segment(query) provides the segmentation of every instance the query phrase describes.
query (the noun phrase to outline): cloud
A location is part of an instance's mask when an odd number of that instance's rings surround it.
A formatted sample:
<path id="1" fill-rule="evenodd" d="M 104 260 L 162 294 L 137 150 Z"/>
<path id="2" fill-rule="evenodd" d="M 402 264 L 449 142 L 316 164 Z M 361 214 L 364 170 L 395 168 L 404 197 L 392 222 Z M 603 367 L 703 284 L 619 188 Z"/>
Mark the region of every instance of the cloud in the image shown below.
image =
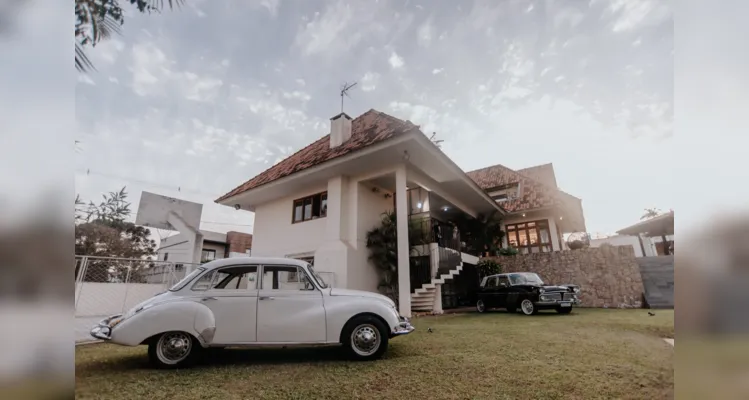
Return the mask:
<path id="1" fill-rule="evenodd" d="M 353 17 L 353 13 L 350 5 L 343 1 L 338 1 L 330 5 L 322 15 L 315 13 L 315 18 L 304 25 L 295 38 L 295 45 L 300 46 L 305 55 L 311 55 L 331 50 L 345 51 L 357 43 L 361 39 L 361 35 L 343 35 L 344 31 Z"/>
<path id="2" fill-rule="evenodd" d="M 300 91 L 296 91 L 296 90 L 292 92 L 283 92 L 283 97 L 287 99 L 292 99 L 299 100 L 303 102 L 308 102 L 311 98 L 311 96 L 307 93 Z"/>
<path id="3" fill-rule="evenodd" d="M 96 84 L 90 77 L 89 75 L 83 74 L 79 74 L 78 77 L 78 81 L 79 83 L 83 83 L 89 85 L 95 86 Z"/>
<path id="4" fill-rule="evenodd" d="M 299 78 L 294 81 L 299 85 L 304 87 L 306 84 L 305 80 L 303 79 Z"/>
<path id="5" fill-rule="evenodd" d="M 617 0 L 610 2 L 609 11 L 617 16 L 612 28 L 613 32 L 623 32 L 631 30 L 644 25 L 652 25 L 660 23 L 672 17 L 672 13 L 668 3 L 660 0 Z"/>
<path id="6" fill-rule="evenodd" d="M 178 71 L 174 69 L 176 62 L 168 58 L 164 52 L 153 43 L 137 43 L 132 50 L 132 63 L 130 69 L 132 73 L 132 88 L 135 93 L 141 96 L 166 96 L 170 94 L 176 94 L 188 100 L 202 102 L 215 100 L 223 84 L 222 80 L 214 77 L 201 75 L 188 71 Z"/>
<path id="7" fill-rule="evenodd" d="M 272 17 L 276 17 L 278 13 L 278 9 L 280 4 L 280 0 L 261 0 L 260 4 L 268 10 Z"/>
<path id="8" fill-rule="evenodd" d="M 432 74 L 435 75 L 442 73 L 444 70 L 444 68 L 436 68 L 432 70 Z"/>
<path id="9" fill-rule="evenodd" d="M 391 68 L 396 69 L 403 67 L 404 63 L 404 62 L 403 58 L 398 55 L 395 51 L 393 51 L 390 56 L 388 60 L 389 64 L 390 64 Z"/>
<path id="10" fill-rule="evenodd" d="M 417 42 L 420 46 L 424 47 L 428 47 L 433 37 L 433 31 L 434 29 L 430 18 L 426 21 L 418 28 L 417 33 Z"/>
<path id="11" fill-rule="evenodd" d="M 381 74 L 374 72 L 366 72 L 361 81 L 363 91 L 367 92 L 375 90 Z"/>

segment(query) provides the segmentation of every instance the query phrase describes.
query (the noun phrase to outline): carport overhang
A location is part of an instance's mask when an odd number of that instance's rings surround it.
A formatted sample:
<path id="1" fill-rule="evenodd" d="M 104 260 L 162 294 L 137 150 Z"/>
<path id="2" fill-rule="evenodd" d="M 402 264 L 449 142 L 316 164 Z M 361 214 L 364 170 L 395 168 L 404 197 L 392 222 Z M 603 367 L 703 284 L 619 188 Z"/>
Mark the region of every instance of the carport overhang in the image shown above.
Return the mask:
<path id="1" fill-rule="evenodd" d="M 413 175 L 421 186 L 459 204 L 471 216 L 493 212 L 503 216 L 506 212 L 494 201 L 449 158 L 419 131 L 413 131 L 303 170 L 219 201 L 216 203 L 253 212 L 260 205 L 317 188 L 327 183 L 329 179 L 342 175 L 351 177 L 363 176 L 405 164 L 409 174 L 409 180 Z"/>
<path id="2" fill-rule="evenodd" d="M 674 233 L 674 213 L 672 210 L 671 212 L 643 221 L 629 227 L 620 230 L 616 232 L 617 234 L 624 235 L 652 237 L 659 237 L 673 235 Z"/>

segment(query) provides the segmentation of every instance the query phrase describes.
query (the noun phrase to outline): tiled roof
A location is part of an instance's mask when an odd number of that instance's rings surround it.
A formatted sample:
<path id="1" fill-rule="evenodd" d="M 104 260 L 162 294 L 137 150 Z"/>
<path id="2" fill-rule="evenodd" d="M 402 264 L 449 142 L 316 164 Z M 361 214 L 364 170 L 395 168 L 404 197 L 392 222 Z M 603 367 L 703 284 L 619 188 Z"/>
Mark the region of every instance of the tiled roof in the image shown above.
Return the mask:
<path id="1" fill-rule="evenodd" d="M 550 163 L 540 165 L 517 170 L 517 172 L 533 179 L 550 187 L 555 188 L 557 187 L 557 184 L 553 167 L 554 166 Z"/>
<path id="2" fill-rule="evenodd" d="M 419 128 L 410 122 L 401 120 L 381 112 L 372 109 L 352 120 L 352 136 L 341 145 L 330 149 L 330 135 L 328 134 L 283 160 L 219 198 L 216 203 L 236 195 L 331 160 L 365 148 Z"/>
<path id="3" fill-rule="evenodd" d="M 467 175 L 479 185 L 483 189 L 489 191 L 493 189 L 497 189 L 516 185 L 520 184 L 522 192 L 519 197 L 504 202 L 500 204 L 502 208 L 509 212 L 525 211 L 540 208 L 554 206 L 560 204 L 560 200 L 557 195 L 558 190 L 543 184 L 523 174 L 498 164 L 496 165 L 468 172 Z"/>

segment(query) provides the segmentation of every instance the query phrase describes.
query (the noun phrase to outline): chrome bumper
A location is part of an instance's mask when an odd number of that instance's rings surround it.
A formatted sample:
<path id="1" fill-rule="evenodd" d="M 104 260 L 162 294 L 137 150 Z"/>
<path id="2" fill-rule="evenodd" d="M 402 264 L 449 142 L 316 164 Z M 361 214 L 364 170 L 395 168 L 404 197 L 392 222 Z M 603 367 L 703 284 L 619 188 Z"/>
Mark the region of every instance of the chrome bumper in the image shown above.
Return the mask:
<path id="1" fill-rule="evenodd" d="M 399 323 L 393 331 L 391 336 L 399 336 L 408 334 L 415 330 L 415 328 L 411 325 L 409 320 L 407 318 L 401 317 Z"/>
<path id="2" fill-rule="evenodd" d="M 569 300 L 557 300 L 543 301 L 539 301 L 535 303 L 536 305 L 545 306 L 549 306 L 558 305 L 562 303 L 569 303 L 572 305 L 576 305 L 579 303 L 579 299 L 571 299 Z"/>
<path id="3" fill-rule="evenodd" d="M 96 339 L 103 340 L 111 340 L 111 330 L 110 323 L 113 319 L 121 317 L 123 315 L 119 314 L 108 317 L 101 321 L 95 326 L 94 326 L 90 332 L 90 335 Z"/>

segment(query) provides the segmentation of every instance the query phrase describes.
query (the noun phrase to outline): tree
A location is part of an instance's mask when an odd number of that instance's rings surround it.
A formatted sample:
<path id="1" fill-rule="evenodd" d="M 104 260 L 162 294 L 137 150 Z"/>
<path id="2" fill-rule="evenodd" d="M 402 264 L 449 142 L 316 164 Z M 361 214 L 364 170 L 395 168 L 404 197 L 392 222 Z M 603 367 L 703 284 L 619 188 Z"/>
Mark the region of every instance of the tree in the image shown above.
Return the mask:
<path id="1" fill-rule="evenodd" d="M 641 216 L 640 220 L 644 220 L 653 218 L 660 215 L 661 214 L 661 210 L 657 208 L 646 208 L 643 215 Z"/>
<path id="2" fill-rule="evenodd" d="M 366 239 L 366 245 L 370 252 L 369 259 L 381 273 L 381 280 L 377 287 L 382 293 L 398 303 L 398 263 L 397 240 L 397 228 L 396 213 L 393 211 L 389 211 L 382 214 L 380 225 L 367 232 Z"/>
<path id="3" fill-rule="evenodd" d="M 120 34 L 120 28 L 124 23 L 124 14 L 119 2 L 122 1 L 135 5 L 138 11 L 142 13 L 160 12 L 163 7 L 163 0 L 79 0 L 75 0 L 75 37 L 76 41 L 75 48 L 75 65 L 79 72 L 86 72 L 95 68 L 84 52 L 84 48 L 89 45 L 95 47 L 101 40 L 110 38 L 114 34 Z M 184 0 L 167 0 L 170 8 L 181 5 Z"/>
<path id="4" fill-rule="evenodd" d="M 120 191 L 104 194 L 102 203 L 96 204 L 91 201 L 87 204 L 82 201 L 78 195 L 75 200 L 75 254 L 87 256 L 147 260 L 156 253 L 156 242 L 149 238 L 150 230 L 125 220 L 130 214 L 130 204 L 128 200 L 125 186 Z M 89 259 L 87 264 L 85 280 L 96 282 L 124 281 L 127 277 L 130 282 L 142 280 L 142 272 L 147 263 L 138 262 L 96 259 Z M 76 265 L 76 277 L 78 272 Z"/>

